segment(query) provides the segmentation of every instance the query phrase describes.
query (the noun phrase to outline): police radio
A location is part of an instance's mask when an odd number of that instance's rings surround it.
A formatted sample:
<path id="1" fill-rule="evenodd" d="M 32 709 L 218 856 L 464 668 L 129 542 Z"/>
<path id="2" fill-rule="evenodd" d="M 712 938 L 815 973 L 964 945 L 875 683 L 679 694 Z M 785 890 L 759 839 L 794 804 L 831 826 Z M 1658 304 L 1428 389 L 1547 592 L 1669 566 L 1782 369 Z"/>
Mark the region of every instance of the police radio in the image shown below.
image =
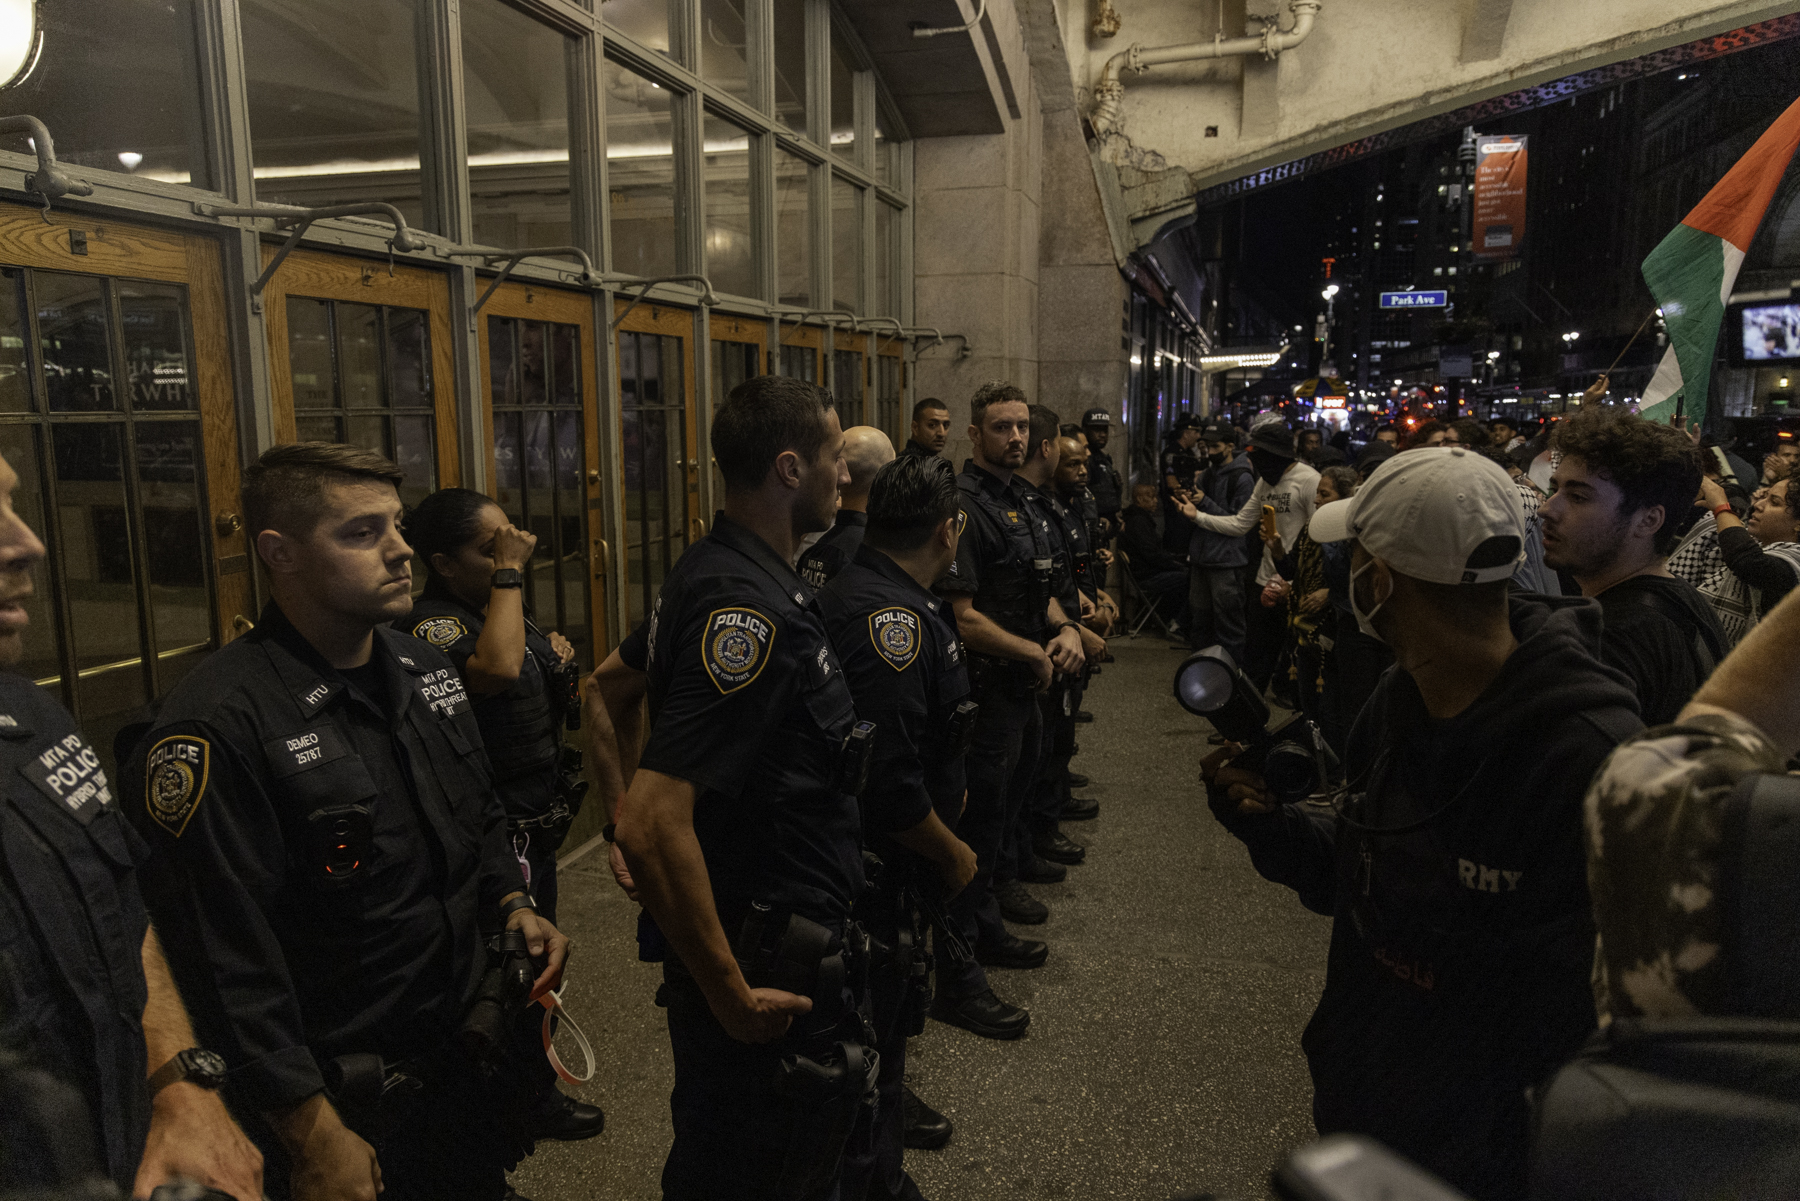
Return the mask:
<path id="1" fill-rule="evenodd" d="M 866 785 L 874 744 L 875 723 L 860 720 L 845 738 L 840 748 L 832 788 L 837 792 L 860 797 Z"/>
<path id="2" fill-rule="evenodd" d="M 979 708 L 976 702 L 966 699 L 959 703 L 946 721 L 945 734 L 945 750 L 947 757 L 952 758 L 966 754 L 972 745 Z"/>

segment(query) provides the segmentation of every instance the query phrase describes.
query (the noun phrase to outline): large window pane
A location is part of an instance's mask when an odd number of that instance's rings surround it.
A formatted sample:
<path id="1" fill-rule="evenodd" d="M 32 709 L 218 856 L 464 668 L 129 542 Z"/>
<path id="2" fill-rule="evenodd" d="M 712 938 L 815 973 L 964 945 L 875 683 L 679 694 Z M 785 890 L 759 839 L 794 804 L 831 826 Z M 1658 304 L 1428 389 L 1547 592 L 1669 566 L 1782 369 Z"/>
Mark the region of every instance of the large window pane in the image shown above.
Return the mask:
<path id="1" fill-rule="evenodd" d="M 784 304 L 809 307 L 812 298 L 809 213 L 810 209 L 808 162 L 779 148 L 775 154 L 777 225 L 777 256 L 778 300 Z"/>
<path id="2" fill-rule="evenodd" d="M 861 238 L 859 194 L 863 191 L 847 181 L 834 177 L 832 185 L 832 252 L 833 308 L 853 313 L 861 313 L 859 290 Z"/>
<path id="3" fill-rule="evenodd" d="M 756 277 L 749 179 L 749 133 L 736 125 L 708 114 L 704 121 L 705 167 L 705 221 L 704 238 L 706 270 L 716 290 L 747 296 L 759 295 Z"/>
<path id="4" fill-rule="evenodd" d="M 103 411 L 116 408 L 108 333 L 110 323 L 100 281 L 96 277 L 39 271 L 35 279 L 40 342 L 49 407 L 52 412 Z"/>
<path id="5" fill-rule="evenodd" d="M 190 377 L 186 332 L 189 326 L 185 288 L 177 285 L 121 280 L 118 287 L 129 402 L 135 410 L 186 410 L 196 407 L 196 397 Z"/>
<path id="6" fill-rule="evenodd" d="M 774 34 L 774 94 L 777 117 L 796 132 L 807 134 L 806 0 L 773 0 Z"/>
<path id="7" fill-rule="evenodd" d="M 196 51 L 196 17 L 194 0 L 37 0 L 41 45 L 28 72 L 0 92 L 0 113 L 31 113 L 45 120 L 55 140 L 59 161 L 82 169 L 134 173 L 164 182 L 210 187 L 213 181 L 206 158 Z"/>
<path id="8" fill-rule="evenodd" d="M 496 0 L 467 0 L 462 6 L 462 33 L 474 238 L 477 243 L 502 247 L 565 245 L 572 243 L 568 71 L 572 40 Z"/>
<path id="9" fill-rule="evenodd" d="M 899 316 L 899 310 L 894 285 L 894 265 L 897 255 L 897 211 L 885 203 L 875 203 L 875 257 L 872 266 L 873 316 Z"/>
<path id="10" fill-rule="evenodd" d="M 894 139 L 887 118 L 877 104 L 875 120 L 873 156 L 875 176 L 878 182 L 890 186 L 899 186 L 898 158 L 898 144 Z"/>
<path id="11" fill-rule="evenodd" d="M 420 95 L 417 68 L 417 0 L 316 0 L 302 5 L 286 0 L 240 0 L 257 199 L 266 203 L 323 205 L 380 199 L 396 205 L 411 224 L 424 225 L 420 169 Z"/>
<path id="12" fill-rule="evenodd" d="M 855 73 L 849 48 L 842 35 L 834 24 L 830 39 L 830 145 L 833 152 L 849 161 L 856 160 L 855 131 Z"/>
<path id="13" fill-rule="evenodd" d="M 669 50 L 669 10 L 667 0 L 602 0 L 601 15 L 608 24 L 648 48 L 667 54 Z"/>
<path id="14" fill-rule="evenodd" d="M 750 82 L 747 19 L 747 0 L 701 0 L 700 73 L 708 83 L 741 100 L 750 100 Z"/>
<path id="15" fill-rule="evenodd" d="M 604 67 L 607 83 L 606 111 L 613 269 L 649 278 L 676 272 L 675 184 L 670 92 L 648 79 L 610 60 Z"/>
<path id="16" fill-rule="evenodd" d="M 28 328 L 23 293 L 23 271 L 11 268 L 0 268 L 0 412 L 19 413 L 34 411 L 28 357 L 26 351 Z"/>

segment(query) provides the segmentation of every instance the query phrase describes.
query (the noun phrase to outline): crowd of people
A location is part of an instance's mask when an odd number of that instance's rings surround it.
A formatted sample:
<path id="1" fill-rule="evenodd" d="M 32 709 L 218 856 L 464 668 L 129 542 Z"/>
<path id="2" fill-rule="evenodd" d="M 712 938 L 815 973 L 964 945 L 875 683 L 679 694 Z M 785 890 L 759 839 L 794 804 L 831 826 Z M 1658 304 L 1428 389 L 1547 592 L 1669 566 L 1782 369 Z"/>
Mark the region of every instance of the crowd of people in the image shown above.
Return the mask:
<path id="1" fill-rule="evenodd" d="M 1150 479 L 1128 482 L 1108 455 L 1111 415 L 1094 407 L 1073 423 L 1001 380 L 969 400 L 968 460 L 949 463 L 950 405 L 921 400 L 902 450 L 873 427 L 842 428 L 829 392 L 799 379 L 759 376 L 732 389 L 710 427 L 725 506 L 665 579 L 648 618 L 585 677 L 567 640 L 532 623 L 520 590 L 536 542 L 485 495 L 450 487 L 404 510 L 399 467 L 370 451 L 322 442 L 275 446 L 245 472 L 243 508 L 270 590 L 256 627 L 205 661 L 116 743 L 119 789 L 66 713 L 33 684 L 0 676 L 0 759 L 9 767 L 0 827 L 0 1078 L 16 1119 L 0 1128 L 0 1191 L 108 1182 L 135 1197 L 187 1180 L 243 1201 L 503 1201 L 509 1173 L 539 1140 L 592 1138 L 605 1116 L 556 1087 L 568 1069 L 548 1057 L 569 941 L 557 928 L 557 852 L 591 786 L 616 883 L 638 906 L 639 957 L 660 964 L 674 1072 L 665 1198 L 918 1199 L 904 1150 L 944 1146 L 954 1124 L 905 1084 L 906 1044 L 931 1018 L 995 1041 L 1024 1036 L 1032 1015 L 996 990 L 988 970 L 1041 968 L 1053 948 L 1028 936 L 1089 852 L 1070 832 L 1100 813 L 1074 763 L 1087 688 L 1126 623 L 1162 608 L 1178 642 L 1222 655 L 1244 687 L 1312 720 L 1328 749 L 1311 796 L 1277 796 L 1246 749 L 1219 732 L 1197 752 L 1212 812 L 1260 872 L 1334 920 L 1324 990 L 1304 1037 L 1318 1130 L 1373 1135 L 1478 1199 L 1530 1194 L 1528 1096 L 1609 1019 L 1733 1013 L 1739 995 L 1709 885 L 1730 869 L 1715 810 L 1739 779 L 1781 771 L 1799 746 L 1800 549 L 1791 446 L 1768 455 L 1760 476 L 1697 433 L 1595 403 L 1541 431 L 1469 420 L 1377 427 L 1360 450 L 1268 413 L 1244 429 L 1182 417 Z M 17 663 L 39 541 L 9 504 L 0 504 L 0 658 Z"/>

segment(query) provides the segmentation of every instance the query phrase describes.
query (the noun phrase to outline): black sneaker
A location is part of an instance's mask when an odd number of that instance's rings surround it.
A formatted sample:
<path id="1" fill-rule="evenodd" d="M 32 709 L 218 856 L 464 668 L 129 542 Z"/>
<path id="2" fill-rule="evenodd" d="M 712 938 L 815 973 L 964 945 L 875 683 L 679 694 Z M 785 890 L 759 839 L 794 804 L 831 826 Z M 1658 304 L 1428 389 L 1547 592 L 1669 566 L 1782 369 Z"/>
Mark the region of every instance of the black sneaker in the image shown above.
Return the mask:
<path id="1" fill-rule="evenodd" d="M 1000 884 L 994 884 L 993 889 L 1002 915 L 1005 920 L 1019 924 L 1035 925 L 1044 923 L 1049 915 L 1048 906 L 1030 895 L 1021 881 L 1015 880 Z"/>
<path id="2" fill-rule="evenodd" d="M 999 1000 L 991 988 L 968 997 L 957 999 L 940 994 L 932 1000 L 931 1015 L 936 1020 L 965 1029 L 981 1037 L 998 1040 L 1017 1039 L 1024 1034 L 1030 1023 L 1029 1011 Z"/>

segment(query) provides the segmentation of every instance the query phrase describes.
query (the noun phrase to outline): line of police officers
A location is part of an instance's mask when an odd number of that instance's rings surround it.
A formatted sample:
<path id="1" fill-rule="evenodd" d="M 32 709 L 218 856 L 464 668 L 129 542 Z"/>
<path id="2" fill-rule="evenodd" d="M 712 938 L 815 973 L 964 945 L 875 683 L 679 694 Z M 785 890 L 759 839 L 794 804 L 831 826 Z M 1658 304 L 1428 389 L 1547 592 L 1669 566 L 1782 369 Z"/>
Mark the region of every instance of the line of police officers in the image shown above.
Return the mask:
<path id="1" fill-rule="evenodd" d="M 622 720 L 647 696 L 649 729 L 625 796 L 612 800 L 613 871 L 646 912 L 639 931 L 643 956 L 660 960 L 677 1079 L 671 1101 L 676 1136 L 662 1176 L 665 1198 L 918 1197 L 901 1164 L 902 1145 L 942 1145 L 950 1126 L 902 1086 L 906 1038 L 921 1031 L 926 1013 L 991 1038 L 1018 1038 L 1030 1014 L 996 997 L 984 969 L 1041 965 L 1048 947 L 1010 934 L 1002 902 L 1050 851 L 1076 862 L 1084 852 L 1056 828 L 1064 816 L 1091 817 L 1098 806 L 1070 800 L 1067 780 L 1081 676 L 1105 646 L 1080 618 L 1103 624 L 1109 610 L 1089 538 L 1106 534 L 1085 487 L 1087 450 L 1009 383 L 988 384 L 972 401 L 973 457 L 959 477 L 941 457 L 949 411 L 937 401 L 920 402 L 909 447 L 897 460 L 876 430 L 841 431 L 829 393 L 799 380 L 763 376 L 736 387 L 715 415 L 710 439 L 725 486 L 725 509 L 666 579 L 649 619 L 595 673 L 609 712 Z M 617 754 L 628 766 L 636 747 L 624 736 Z"/>
<path id="2" fill-rule="evenodd" d="M 354 447 L 312 443 L 273 448 L 245 473 L 244 506 L 272 595 L 254 630 L 204 662 L 118 743 L 124 787 L 116 798 L 95 754 L 59 707 L 32 684 L 0 680 L 0 752 L 13 767 L 0 832 L 0 1018 L 8 1044 L 79 1091 L 96 1147 L 49 1137 L 36 1159 L 9 1154 L 0 1184 L 51 1184 L 92 1170 L 138 1195 L 182 1177 L 247 1201 L 278 1197 L 496 1200 L 533 1139 L 589 1137 L 603 1118 L 552 1089 L 527 1004 L 559 984 L 569 944 L 552 923 L 555 846 L 576 803 L 554 728 L 568 711 L 568 644 L 531 628 L 516 597 L 531 542 L 485 497 L 448 489 L 412 515 L 433 580 L 416 610 L 396 466 Z M 1068 774 L 1042 771 L 1037 743 L 1075 720 L 1079 692 L 1050 686 L 1081 674 L 1096 641 L 1072 614 L 1100 615 L 1079 514 L 1037 489 L 1053 483 L 1055 423 L 1008 384 L 985 387 L 973 403 L 975 457 L 958 479 L 936 455 L 910 453 L 868 482 L 864 531 L 817 594 L 791 568 L 801 537 L 835 522 L 844 443 L 828 393 L 802 382 L 764 377 L 734 390 L 713 426 L 727 508 L 667 580 L 650 621 L 592 676 L 583 698 L 621 884 L 645 903 L 645 956 L 662 958 L 677 1078 L 666 1196 L 815 1196 L 918 1196 L 900 1165 L 904 1096 L 918 1142 L 943 1142 L 950 1125 L 902 1090 L 905 1039 L 923 1023 L 930 941 L 939 964 L 934 1014 L 990 1037 L 1017 1037 L 1030 1018 L 987 988 L 983 965 L 1034 966 L 1047 952 L 1001 925 L 998 895 L 1060 837 Z M 7 508 L 0 537 L 0 651 L 16 661 L 37 541 Z M 651 726 L 640 750 L 630 711 L 647 692 Z M 1071 500 L 1085 496 L 1074 466 L 1058 482 Z M 171 947 L 165 967 L 150 915 Z"/>

